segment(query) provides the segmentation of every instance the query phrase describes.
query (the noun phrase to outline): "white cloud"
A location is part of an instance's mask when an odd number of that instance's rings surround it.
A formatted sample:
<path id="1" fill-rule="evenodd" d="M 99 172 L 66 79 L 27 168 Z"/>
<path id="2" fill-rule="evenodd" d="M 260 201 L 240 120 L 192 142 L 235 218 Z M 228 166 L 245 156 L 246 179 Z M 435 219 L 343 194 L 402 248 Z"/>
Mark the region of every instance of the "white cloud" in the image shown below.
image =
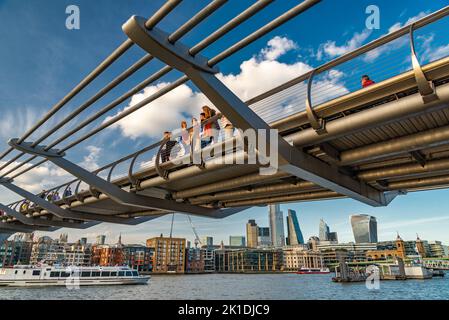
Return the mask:
<path id="1" fill-rule="evenodd" d="M 320 46 L 317 55 L 317 59 L 321 60 L 325 55 L 331 58 L 337 57 L 354 50 L 363 45 L 364 43 L 371 34 L 371 30 L 363 30 L 363 31 L 354 33 L 353 37 L 344 44 L 345 45 L 338 46 L 335 41 L 330 40 Z M 377 48 L 373 49 L 363 56 L 363 60 L 366 62 L 372 62 L 378 58 L 382 53 L 395 50 L 400 48 L 407 44 L 408 44 L 408 38 L 402 37 L 389 43 Z M 393 32 L 420 19 L 428 14 L 428 12 L 420 12 L 415 16 L 408 18 L 405 23 L 396 22 L 388 29 L 388 33 Z"/>
<path id="2" fill-rule="evenodd" d="M 344 45 L 338 46 L 335 41 L 330 40 L 320 46 L 318 53 L 318 59 L 320 60 L 323 56 L 325 54 L 331 58 L 339 56 L 354 50 L 362 45 L 367 38 L 371 35 L 371 30 L 367 29 L 359 33 L 355 33 L 351 39 L 347 41 Z"/>
<path id="3" fill-rule="evenodd" d="M 99 156 L 102 150 L 103 149 L 92 145 L 86 147 L 86 149 L 89 153 L 84 158 L 82 163 L 81 164 L 82 167 L 90 171 L 92 171 L 98 168 L 99 166 L 97 162 L 99 160 Z"/>
<path id="4" fill-rule="evenodd" d="M 388 29 L 388 33 L 391 33 L 405 26 L 417 21 L 418 20 L 422 18 L 428 14 L 428 12 L 419 12 L 418 15 L 411 17 L 403 24 L 402 24 L 399 22 L 398 22 L 394 24 Z"/>
<path id="5" fill-rule="evenodd" d="M 73 177 L 63 170 L 51 164 L 48 163 L 35 168 L 20 176 L 14 179 L 14 183 L 20 187 L 28 191 L 36 194 L 45 189 L 49 189 L 68 181 Z M 2 193 L 1 201 L 5 204 L 22 198 L 8 191 L 7 193 Z M 20 164 L 20 162 L 13 162 L 6 170 Z M 25 164 L 20 170 L 24 170 L 30 167 L 32 164 Z M 5 161 L 0 161 L 0 165 L 4 165 Z"/>
<path id="6" fill-rule="evenodd" d="M 286 38 L 275 37 L 267 43 L 267 47 L 261 50 L 259 54 L 242 63 L 238 74 L 218 74 L 217 77 L 222 81 L 241 99 L 245 101 L 272 88 L 296 77 L 312 69 L 309 65 L 302 62 L 297 62 L 292 64 L 282 63 L 275 60 L 285 53 L 298 47 L 294 42 Z M 115 124 L 114 128 L 119 128 L 124 136 L 132 138 L 147 136 L 156 138 L 161 137 L 163 131 L 178 128 L 181 121 L 194 115 L 198 117 L 202 105 L 211 103 L 202 93 L 193 91 L 188 85 L 182 85 L 165 95 Z M 169 83 L 161 83 L 148 87 L 143 92 L 133 96 L 125 110 L 153 94 Z"/>
<path id="7" fill-rule="evenodd" d="M 179 87 L 128 116 L 122 120 L 116 123 L 113 127 L 120 128 L 123 135 L 134 139 L 143 135 L 151 137 L 161 137 L 164 130 L 180 127 L 181 120 L 185 119 L 185 114 L 191 115 L 200 113 L 201 106 L 211 103 L 202 95 L 195 93 L 188 85 L 181 85 Z M 145 88 L 142 93 L 134 95 L 125 110 L 155 93 L 169 83 L 159 83 L 159 84 Z M 109 116 L 105 121 L 110 120 Z"/>
<path id="8" fill-rule="evenodd" d="M 276 36 L 267 43 L 268 47 L 262 50 L 261 53 L 264 59 L 267 60 L 272 61 L 277 59 L 281 56 L 285 54 L 287 52 L 293 49 L 297 49 L 297 44 L 295 43 L 291 40 L 285 37 L 282 37 Z"/>
<path id="9" fill-rule="evenodd" d="M 449 44 L 447 45 L 438 47 L 434 49 L 429 52 L 428 58 L 430 61 L 434 61 L 440 59 L 449 55 Z"/>

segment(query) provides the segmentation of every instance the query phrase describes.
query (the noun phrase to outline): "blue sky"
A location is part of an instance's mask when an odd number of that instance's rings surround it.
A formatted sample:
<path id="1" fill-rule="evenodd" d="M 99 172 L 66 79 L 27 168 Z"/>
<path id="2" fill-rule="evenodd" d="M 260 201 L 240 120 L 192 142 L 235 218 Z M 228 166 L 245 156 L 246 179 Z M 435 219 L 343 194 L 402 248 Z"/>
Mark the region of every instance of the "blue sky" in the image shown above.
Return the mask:
<path id="1" fill-rule="evenodd" d="M 60 99 L 126 38 L 120 26 L 133 14 L 149 16 L 164 2 L 158 0 L 98 1 L 32 0 L 24 1 L 0 0 L 0 113 L 0 148 L 4 149 L 9 138 L 19 136 L 43 113 Z M 249 98 L 378 37 L 409 21 L 448 5 L 449 1 L 384 1 L 324 0 L 320 4 L 262 38 L 219 65 L 222 79 L 243 99 Z M 411 194 L 398 198 L 388 208 L 372 208 L 351 200 L 339 200 L 281 205 L 284 212 L 291 208 L 297 211 L 305 238 L 317 234 L 319 218 L 324 218 L 343 242 L 353 240 L 347 216 L 354 213 L 368 213 L 378 217 L 380 240 L 392 239 L 398 230 L 405 239 L 413 239 L 418 232 L 423 239 L 449 241 L 449 210 L 446 205 L 449 192 L 444 190 Z M 182 89 L 177 95 L 143 108 L 141 112 L 71 150 L 67 157 L 91 169 L 137 150 L 155 141 L 166 126 L 171 126 L 188 113 L 194 113 L 204 98 L 190 85 Z M 341 67 L 342 76 L 329 80 L 325 74 L 321 80 L 340 93 L 357 89 L 359 72 L 370 72 L 378 82 L 392 73 L 409 68 L 406 56 L 408 46 L 400 44 L 368 59 L 364 58 Z M 192 218 L 200 235 L 213 235 L 217 241 L 227 240 L 229 235 L 243 235 L 248 218 L 255 218 L 260 225 L 268 225 L 267 208 L 257 207 L 220 221 Z M 297 1 L 277 0 L 262 12 L 202 52 L 206 57 L 211 57 L 297 4 Z M 92 239 L 96 233 L 105 233 L 114 240 L 121 231 L 125 242 L 142 242 L 150 236 L 169 232 L 170 216 L 137 227 L 127 228 L 104 224 L 83 232 L 68 231 L 72 240 L 85 234 Z M 141 49 L 133 48 L 46 124 L 33 138 L 49 128 L 143 55 Z M 181 40 L 188 45 L 195 44 L 253 2 L 232 0 Z M 443 35 L 449 24 L 448 18 L 431 28 L 417 31 L 418 52 L 436 58 L 449 53 L 448 38 Z M 98 110 L 143 80 L 163 65 L 153 60 L 135 75 L 91 107 L 72 123 L 44 142 L 50 142 L 76 123 Z M 67 180 L 66 175 L 50 166 L 41 168 L 16 181 L 23 186 L 36 192 Z M 186 0 L 159 26 L 168 32 L 173 31 L 209 1 Z M 365 27 L 365 8 L 373 3 L 380 8 L 381 25 L 379 30 L 368 31 Z M 66 7 L 72 4 L 78 5 L 81 12 L 81 29 L 69 31 L 65 27 Z M 175 235 L 193 238 L 186 216 L 177 215 L 175 225 Z M 158 88 L 153 86 L 110 112 L 107 116 L 112 116 Z M 7 203 L 14 199 L 14 195 L 2 190 L 0 201 Z M 161 79 L 162 84 L 178 79 L 179 73 L 175 72 Z M 88 127 L 94 128 L 104 121 L 103 117 Z M 387 63 L 389 67 L 379 68 L 380 62 Z"/>

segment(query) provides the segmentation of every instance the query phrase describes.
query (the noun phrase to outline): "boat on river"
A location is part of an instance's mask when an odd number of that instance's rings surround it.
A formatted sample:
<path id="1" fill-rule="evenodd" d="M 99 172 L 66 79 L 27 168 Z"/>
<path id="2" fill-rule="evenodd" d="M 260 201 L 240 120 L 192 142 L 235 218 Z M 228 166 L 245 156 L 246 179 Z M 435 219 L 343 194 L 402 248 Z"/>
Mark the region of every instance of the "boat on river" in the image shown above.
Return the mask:
<path id="1" fill-rule="evenodd" d="M 19 287 L 58 286 L 74 287 L 79 286 L 121 285 L 128 285 L 147 284 L 150 278 L 149 276 L 141 276 L 138 271 L 132 269 L 126 266 L 108 267 L 96 267 L 54 266 L 43 265 L 41 266 L 17 265 L 11 268 L 6 268 L 0 269 L 0 286 Z"/>

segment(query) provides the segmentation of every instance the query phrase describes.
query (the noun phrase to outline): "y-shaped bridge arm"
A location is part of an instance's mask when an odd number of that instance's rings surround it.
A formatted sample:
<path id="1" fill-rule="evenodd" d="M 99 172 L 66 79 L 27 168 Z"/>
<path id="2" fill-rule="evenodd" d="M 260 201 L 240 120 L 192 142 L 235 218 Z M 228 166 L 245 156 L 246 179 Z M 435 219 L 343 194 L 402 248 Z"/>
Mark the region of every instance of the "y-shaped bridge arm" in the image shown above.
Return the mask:
<path id="1" fill-rule="evenodd" d="M 168 41 L 168 34 L 156 28 L 147 30 L 144 24 L 145 19 L 133 16 L 123 25 L 123 30 L 133 42 L 168 65 L 186 74 L 193 82 L 226 117 L 237 127 L 243 130 L 252 129 L 256 130 L 261 129 L 268 133 L 271 127 L 253 111 L 215 76 L 218 71 L 209 66 L 206 59 L 198 55 L 194 57 L 189 54 L 189 49 L 180 42 L 173 44 Z M 340 172 L 337 167 L 329 165 L 292 146 L 278 134 L 278 149 L 279 169 L 302 179 L 312 182 L 325 188 L 347 196 L 373 206 L 382 206 L 387 205 L 389 201 L 382 192 L 361 181 L 355 179 Z M 270 135 L 266 133 L 264 142 L 267 150 L 270 150 Z"/>
<path id="2" fill-rule="evenodd" d="M 97 190 L 105 194 L 114 201 L 123 205 L 148 209 L 164 210 L 171 212 L 176 212 L 194 214 L 204 216 L 213 216 L 221 214 L 220 210 L 187 204 L 174 201 L 141 195 L 134 193 L 128 192 L 73 163 L 64 158 L 64 154 L 60 154 L 57 150 L 52 150 L 46 151 L 44 146 L 31 147 L 32 143 L 23 142 L 19 144 L 17 139 L 12 139 L 8 142 L 12 147 L 23 152 L 44 157 L 53 163 L 86 183 Z"/>
<path id="3" fill-rule="evenodd" d="M 102 222 L 129 225 L 136 225 L 159 217 L 162 215 L 157 215 L 135 218 L 120 218 L 122 217 L 104 215 L 80 212 L 62 208 L 59 206 L 31 193 L 24 189 L 19 187 L 16 185 L 5 179 L 1 179 L 0 184 L 1 184 L 10 190 L 20 195 L 31 202 L 32 202 L 51 213 L 61 218 L 91 221 L 98 221 L 100 222 L 90 224 L 89 227 Z"/>

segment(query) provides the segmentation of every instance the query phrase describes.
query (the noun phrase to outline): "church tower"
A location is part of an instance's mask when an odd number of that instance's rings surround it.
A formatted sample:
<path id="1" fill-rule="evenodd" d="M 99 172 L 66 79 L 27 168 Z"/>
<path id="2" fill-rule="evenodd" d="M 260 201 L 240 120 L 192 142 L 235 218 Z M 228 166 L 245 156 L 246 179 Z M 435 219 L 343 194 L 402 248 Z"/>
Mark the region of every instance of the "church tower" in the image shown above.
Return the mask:
<path id="1" fill-rule="evenodd" d="M 400 236 L 401 235 L 397 234 L 397 238 L 395 242 L 396 244 L 396 246 L 397 256 L 403 258 L 403 260 L 406 256 L 406 254 L 404 242 Z"/>

